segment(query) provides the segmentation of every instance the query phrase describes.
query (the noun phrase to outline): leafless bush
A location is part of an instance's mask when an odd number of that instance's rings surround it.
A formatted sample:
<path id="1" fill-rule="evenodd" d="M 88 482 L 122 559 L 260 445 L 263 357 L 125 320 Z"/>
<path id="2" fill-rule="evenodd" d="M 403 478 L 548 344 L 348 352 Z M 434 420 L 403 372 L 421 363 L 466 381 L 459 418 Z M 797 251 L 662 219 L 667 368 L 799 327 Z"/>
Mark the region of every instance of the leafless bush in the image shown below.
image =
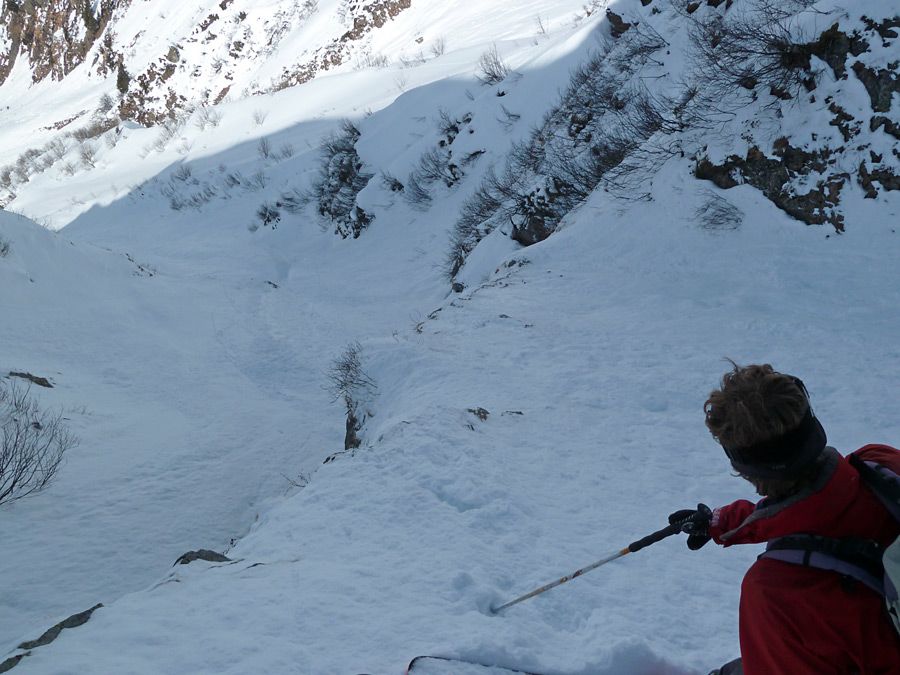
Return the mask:
<path id="1" fill-rule="evenodd" d="M 404 194 L 405 199 L 410 205 L 423 210 L 427 210 L 432 202 L 432 197 L 428 189 L 421 183 L 417 177 L 416 172 L 412 172 L 408 177 Z"/>
<path id="2" fill-rule="evenodd" d="M 489 170 L 475 193 L 463 203 L 451 236 L 450 249 L 445 260 L 444 271 L 451 280 L 479 241 L 499 225 L 512 226 L 511 237 L 528 246 L 549 236 L 565 215 L 582 202 L 599 186 L 624 194 L 638 185 L 676 151 L 670 135 L 683 128 L 685 122 L 672 111 L 678 103 L 651 95 L 645 88 L 631 84 L 633 73 L 666 42 L 648 26 L 643 33 L 621 38 L 603 51 L 596 52 L 575 69 L 561 98 L 526 140 L 513 144 L 502 170 Z M 502 107 L 501 124 L 511 127 L 517 120 L 516 114 Z M 627 53 L 631 60 L 625 67 L 612 55 Z M 689 114 L 682 109 L 682 119 Z"/>
<path id="3" fill-rule="evenodd" d="M 471 196 L 464 201 L 460 209 L 460 214 L 454 226 L 451 236 L 450 249 L 444 263 L 444 272 L 447 278 L 452 280 L 462 266 L 467 256 L 475 246 L 492 228 L 488 223 L 500 210 L 503 202 L 496 189 L 499 182 L 493 170 L 489 170 L 487 176 Z"/>
<path id="4" fill-rule="evenodd" d="M 258 170 L 248 179 L 243 183 L 245 190 L 254 192 L 265 188 L 268 184 L 268 178 L 263 170 Z"/>
<path id="5" fill-rule="evenodd" d="M 390 60 L 385 54 L 373 54 L 366 52 L 362 57 L 358 65 L 359 69 L 366 68 L 387 68 L 390 64 Z"/>
<path id="6" fill-rule="evenodd" d="M 222 113 L 211 106 L 202 106 L 197 110 L 196 115 L 195 126 L 202 131 L 208 127 L 215 128 L 219 125 L 222 119 Z"/>
<path id="7" fill-rule="evenodd" d="M 256 211 L 256 216 L 259 226 L 275 228 L 277 224 L 281 219 L 281 215 L 276 205 L 265 201 Z"/>
<path id="8" fill-rule="evenodd" d="M 265 121 L 267 117 L 268 113 L 265 111 L 257 109 L 253 112 L 252 117 L 253 122 L 257 126 L 261 126 Z"/>
<path id="9" fill-rule="evenodd" d="M 742 225 L 744 215 L 741 210 L 724 198 L 708 190 L 704 203 L 696 210 L 695 215 L 698 226 L 704 230 L 719 231 L 736 230 Z"/>
<path id="10" fill-rule="evenodd" d="M 444 183 L 447 187 L 453 187 L 463 175 L 457 164 L 453 162 L 449 151 L 442 148 L 431 148 L 420 157 L 414 172 L 417 180 L 429 184 L 440 182 Z"/>
<path id="11" fill-rule="evenodd" d="M 776 3 L 771 0 L 754 0 L 725 15 L 706 15 L 693 20 L 690 34 L 695 60 L 696 79 L 707 83 L 709 90 L 719 97 L 733 95 L 742 89 L 751 91 L 761 84 L 772 91 L 789 96 L 796 95 L 804 84 L 809 84 L 814 76 L 811 69 L 811 51 L 793 20 L 793 12 L 788 3 Z"/>
<path id="12" fill-rule="evenodd" d="M 377 385 L 365 371 L 362 364 L 362 347 L 357 341 L 348 345 L 343 353 L 332 362 L 331 366 L 327 372 L 328 390 L 336 400 L 352 401 L 372 394 L 377 391 Z"/>
<path id="13" fill-rule="evenodd" d="M 446 49 L 446 39 L 442 36 L 435 39 L 431 44 L 429 48 L 430 52 L 434 57 L 438 57 L 444 54 Z"/>
<path id="14" fill-rule="evenodd" d="M 67 176 L 71 176 L 75 174 L 77 167 L 73 162 L 66 162 L 61 165 L 60 170 L 63 174 Z"/>
<path id="15" fill-rule="evenodd" d="M 355 145 L 360 136 L 360 131 L 348 120 L 343 122 L 339 130 L 325 138 L 320 147 L 321 164 L 317 176 L 312 180 L 311 193 L 316 204 L 319 215 L 327 218 L 335 226 L 335 232 L 343 237 L 358 237 L 371 221 L 373 217 L 355 203 L 357 195 L 368 183 L 373 174 L 364 171 L 364 164 L 357 153 Z"/>
<path id="16" fill-rule="evenodd" d="M 46 148 L 49 155 L 56 161 L 62 160 L 68 152 L 68 147 L 62 139 L 57 138 L 49 142 Z"/>
<path id="17" fill-rule="evenodd" d="M 265 137 L 259 139 L 257 146 L 258 153 L 262 159 L 269 159 L 272 153 L 270 141 Z"/>
<path id="18" fill-rule="evenodd" d="M 96 148 L 92 143 L 84 142 L 79 149 L 79 158 L 84 165 L 91 168 L 95 168 L 96 152 Z"/>
<path id="19" fill-rule="evenodd" d="M 503 117 L 498 119 L 501 125 L 508 131 L 512 129 L 521 117 L 521 115 L 510 111 L 503 105 L 501 104 L 501 108 Z"/>
<path id="20" fill-rule="evenodd" d="M 360 432 L 366 419 L 370 414 L 367 407 L 369 402 L 377 391 L 377 386 L 362 367 L 362 349 L 359 343 L 352 343 L 345 350 L 343 354 L 333 361 L 327 374 L 329 390 L 336 400 L 342 399 L 346 407 L 347 416 L 345 442 L 345 450 L 350 450 L 361 446 Z"/>
<path id="21" fill-rule="evenodd" d="M 282 194 L 280 198 L 276 203 L 276 207 L 282 208 L 290 213 L 296 214 L 302 212 L 313 199 L 313 197 L 310 193 L 295 187 L 289 191 Z"/>
<path id="22" fill-rule="evenodd" d="M 72 133 L 72 137 L 79 142 L 83 142 L 97 137 L 116 127 L 120 121 L 115 118 L 103 118 L 93 121 L 85 126 L 75 130 Z"/>
<path id="23" fill-rule="evenodd" d="M 438 113 L 437 126 L 443 138 L 440 143 L 441 146 L 449 145 L 453 142 L 460 132 L 460 125 L 461 121 L 454 118 L 445 109 L 440 108 Z M 467 115 L 467 121 L 471 121 L 471 115 Z"/>
<path id="24" fill-rule="evenodd" d="M 192 176 L 192 169 L 190 165 L 186 164 L 181 164 L 172 174 L 173 179 L 183 182 L 188 181 Z"/>
<path id="25" fill-rule="evenodd" d="M 6 257 L 11 250 L 11 246 L 10 242 L 0 237 L 0 257 Z"/>
<path id="26" fill-rule="evenodd" d="M 411 56 L 400 55 L 399 59 L 402 65 L 406 68 L 412 68 L 424 64 L 427 60 L 423 52 L 420 49 L 415 55 Z"/>
<path id="27" fill-rule="evenodd" d="M 295 150 L 293 145 L 289 143 L 283 143 L 280 147 L 277 153 L 274 155 L 277 159 L 282 160 L 291 158 L 295 154 Z"/>
<path id="28" fill-rule="evenodd" d="M 393 192 L 404 192 L 404 186 L 402 182 L 393 175 L 386 171 L 381 172 L 382 185 Z"/>
<path id="29" fill-rule="evenodd" d="M 243 184 L 246 178 L 238 171 L 237 171 L 227 173 L 223 179 L 223 182 L 226 188 L 234 188 L 239 186 Z"/>
<path id="30" fill-rule="evenodd" d="M 479 62 L 479 72 L 476 77 L 485 85 L 493 85 L 503 81 L 509 75 L 509 68 L 499 55 L 496 45 L 492 45 L 490 49 L 481 55 Z"/>
<path id="31" fill-rule="evenodd" d="M 48 486 L 59 470 L 65 452 L 78 444 L 78 440 L 66 429 L 61 413 L 53 413 L 42 410 L 38 403 L 30 394 L 30 389 L 0 382 L 0 505 L 18 500 L 41 491 Z"/>
<path id="32" fill-rule="evenodd" d="M 186 116 L 181 115 L 176 117 L 167 119 L 159 126 L 160 130 L 159 135 L 151 147 L 159 152 L 164 151 L 171 141 L 175 139 L 181 132 L 187 120 Z"/>
<path id="33" fill-rule="evenodd" d="M 191 208 L 199 210 L 215 198 L 219 194 L 214 186 L 205 182 L 199 189 L 188 192 L 182 192 L 182 189 L 174 184 L 169 184 L 162 187 L 161 192 L 169 201 L 169 206 L 172 210 L 179 211 L 185 208 Z"/>
<path id="34" fill-rule="evenodd" d="M 96 113 L 103 116 L 116 107 L 116 102 L 114 98 L 107 93 L 102 95 L 99 101 Z"/>

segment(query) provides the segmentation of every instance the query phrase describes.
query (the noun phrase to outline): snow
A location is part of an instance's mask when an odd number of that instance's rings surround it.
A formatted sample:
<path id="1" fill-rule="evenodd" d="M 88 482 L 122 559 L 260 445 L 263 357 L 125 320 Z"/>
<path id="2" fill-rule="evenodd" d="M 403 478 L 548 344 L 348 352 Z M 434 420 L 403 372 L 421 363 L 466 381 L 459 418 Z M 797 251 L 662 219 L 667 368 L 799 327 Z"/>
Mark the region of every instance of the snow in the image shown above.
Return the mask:
<path id="1" fill-rule="evenodd" d="M 28 655 L 18 667 L 32 673 L 399 673 L 417 653 L 453 656 L 555 675 L 701 674 L 736 656 L 740 576 L 760 551 L 751 546 L 690 552 L 673 537 L 494 616 L 488 609 L 571 572 L 666 524 L 667 513 L 702 501 L 714 506 L 752 494 L 751 486 L 735 476 L 703 425 L 702 404 L 728 363 L 765 361 L 804 378 L 832 445 L 846 452 L 868 442 L 898 442 L 900 410 L 893 384 L 900 376 L 897 198 L 865 200 L 857 186 L 846 187 L 847 233 L 801 225 L 746 185 L 723 192 L 693 177 L 688 157 L 669 160 L 638 199 L 618 200 L 599 190 L 547 240 L 524 250 L 497 230 L 479 243 L 459 275 L 464 291 L 452 294 L 441 270 L 455 213 L 483 174 L 544 115 L 573 65 L 598 46 L 602 10 L 573 26 L 565 20 L 581 3 L 554 4 L 548 36 L 534 37 L 540 3 L 481 3 L 482 9 L 426 1 L 371 37 L 373 53 L 406 49 L 409 35 L 447 36 L 447 53 L 415 68 L 346 69 L 283 92 L 223 103 L 221 125 L 201 130 L 191 119 L 158 151 L 159 129 L 125 128 L 113 147 L 99 144 L 97 168 L 66 177 L 53 168 L 21 187 L 10 207 L 51 223 L 55 234 L 8 212 L 0 212 L 0 236 L 12 246 L 0 263 L 0 373 L 23 370 L 50 377 L 56 387 L 39 393 L 45 406 L 61 408 L 81 442 L 49 491 L 0 509 L 0 608 L 0 656 L 67 616 L 104 602 L 89 622 Z M 346 116 L 363 132 L 357 151 L 376 176 L 358 199 L 376 218 L 358 240 L 342 240 L 317 222 L 312 209 L 251 233 L 254 211 L 289 188 L 305 188 L 318 166 L 317 143 Z M 473 119 L 458 148 L 486 151 L 457 187 L 435 189 L 431 208 L 419 211 L 383 186 L 376 172 L 386 170 L 404 180 L 422 152 L 436 144 L 438 110 Z M 329 364 L 356 340 L 376 389 L 367 401 L 362 448 L 343 453 L 344 410 L 326 389 Z M 0 136 L 3 152 L 24 148 L 22 135 L 97 95 L 65 83 L 36 86 Z M 516 70 L 499 96 L 473 78 L 478 57 L 493 41 Z M 699 228 L 695 215 L 713 194 L 725 198 L 745 215 L 737 230 Z M 225 552 L 231 562 L 171 566 L 180 553 L 203 547 Z M 203 189 L 218 191 L 203 207 L 171 210 L 166 195 Z M 260 137 L 296 150 L 290 158 L 266 160 L 256 150 Z M 264 187 L 224 189 L 224 175 L 264 175 Z M 175 3 L 135 5 L 175 22 Z M 500 104 L 523 116 L 511 130 L 499 122 Z M 69 107 L 36 109 L 31 103 L 53 96 Z M 731 152 L 728 128 L 710 154 Z M 198 7 L 186 2 L 180 11 L 193 21 Z M 802 125 L 786 108 L 785 127 Z M 825 117 L 807 123 L 830 131 Z"/>

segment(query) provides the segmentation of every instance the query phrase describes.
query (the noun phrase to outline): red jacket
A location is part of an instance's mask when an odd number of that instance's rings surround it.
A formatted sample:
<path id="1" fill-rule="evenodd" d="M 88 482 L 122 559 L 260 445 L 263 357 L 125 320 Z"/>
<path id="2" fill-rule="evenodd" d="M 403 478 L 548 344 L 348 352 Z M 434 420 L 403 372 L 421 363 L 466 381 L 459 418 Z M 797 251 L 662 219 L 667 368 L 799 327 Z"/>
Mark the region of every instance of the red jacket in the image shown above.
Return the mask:
<path id="1" fill-rule="evenodd" d="M 740 608 L 740 642 L 745 675 L 900 675 L 900 640 L 887 614 L 882 596 L 860 583 L 847 580 L 836 573 L 765 558 L 756 561 L 743 577 Z M 739 501 L 715 510 L 710 532 L 716 542 L 723 545 L 765 542 L 785 535 L 803 533 L 834 537 L 861 536 L 887 545 L 900 534 L 900 526 L 861 481 L 858 472 L 836 451 L 827 447 L 827 469 L 819 483 L 803 493 L 775 503 Z M 900 451 L 886 445 L 868 445 L 855 452 L 864 459 L 884 464 L 900 475 Z"/>

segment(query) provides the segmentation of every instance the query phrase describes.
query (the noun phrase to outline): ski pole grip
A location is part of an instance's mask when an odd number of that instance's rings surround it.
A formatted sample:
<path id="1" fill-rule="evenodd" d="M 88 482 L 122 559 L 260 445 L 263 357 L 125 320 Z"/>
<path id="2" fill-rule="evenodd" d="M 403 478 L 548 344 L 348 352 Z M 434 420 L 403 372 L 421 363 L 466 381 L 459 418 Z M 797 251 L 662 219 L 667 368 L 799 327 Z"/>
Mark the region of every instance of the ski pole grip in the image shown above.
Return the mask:
<path id="1" fill-rule="evenodd" d="M 670 525 L 638 540 L 632 543 L 628 547 L 628 551 L 632 553 L 680 532 L 683 523 L 679 522 Z"/>

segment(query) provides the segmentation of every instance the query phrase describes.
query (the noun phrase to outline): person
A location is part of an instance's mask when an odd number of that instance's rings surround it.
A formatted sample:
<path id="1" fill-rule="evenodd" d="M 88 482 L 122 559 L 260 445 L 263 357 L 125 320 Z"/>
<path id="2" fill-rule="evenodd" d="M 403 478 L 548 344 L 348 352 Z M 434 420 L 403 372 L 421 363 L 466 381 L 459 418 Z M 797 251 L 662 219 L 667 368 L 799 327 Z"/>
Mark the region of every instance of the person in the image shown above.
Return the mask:
<path id="1" fill-rule="evenodd" d="M 900 536 L 900 525 L 861 479 L 855 466 L 827 443 L 826 433 L 812 410 L 807 391 L 801 379 L 775 371 L 770 364 L 739 366 L 732 361 L 733 369 L 724 375 L 719 389 L 712 391 L 704 406 L 707 428 L 724 450 L 734 470 L 753 485 L 762 499 L 756 504 L 743 500 L 712 510 L 704 505 L 675 512 L 669 517 L 672 523 L 681 522 L 690 549 L 697 550 L 711 540 L 723 546 L 769 542 L 769 549 L 747 571 L 742 582 L 739 613 L 740 658 L 709 675 L 884 675 L 900 673 L 900 637 L 892 624 L 882 594 L 843 571 L 811 566 L 809 555 L 779 549 L 778 542 L 814 539 L 803 535 L 875 545 L 881 550 Z M 887 445 L 868 445 L 852 453 L 864 461 L 877 463 L 900 475 L 900 451 Z"/>

